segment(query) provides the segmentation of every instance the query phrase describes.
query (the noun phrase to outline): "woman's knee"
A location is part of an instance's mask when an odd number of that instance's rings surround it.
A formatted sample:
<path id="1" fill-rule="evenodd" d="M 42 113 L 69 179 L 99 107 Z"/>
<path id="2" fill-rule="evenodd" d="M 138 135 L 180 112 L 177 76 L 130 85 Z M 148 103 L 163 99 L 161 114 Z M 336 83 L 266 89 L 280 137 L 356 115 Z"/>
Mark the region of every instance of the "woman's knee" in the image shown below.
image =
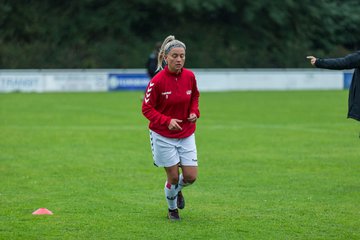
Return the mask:
<path id="1" fill-rule="evenodd" d="M 189 176 L 184 176 L 184 182 L 190 184 L 194 183 L 196 180 L 196 175 L 187 175 Z"/>
<path id="2" fill-rule="evenodd" d="M 165 169 L 167 176 L 167 182 L 171 184 L 177 184 L 179 180 L 179 173 L 178 166 L 176 165 L 171 167 L 165 168 Z"/>
<path id="3" fill-rule="evenodd" d="M 195 182 L 197 178 L 197 167 L 183 167 L 182 172 L 185 184 L 186 183 L 191 184 Z"/>
<path id="4" fill-rule="evenodd" d="M 179 180 L 179 179 L 178 175 L 171 175 L 170 177 L 169 175 L 167 181 L 172 184 L 177 184 Z"/>

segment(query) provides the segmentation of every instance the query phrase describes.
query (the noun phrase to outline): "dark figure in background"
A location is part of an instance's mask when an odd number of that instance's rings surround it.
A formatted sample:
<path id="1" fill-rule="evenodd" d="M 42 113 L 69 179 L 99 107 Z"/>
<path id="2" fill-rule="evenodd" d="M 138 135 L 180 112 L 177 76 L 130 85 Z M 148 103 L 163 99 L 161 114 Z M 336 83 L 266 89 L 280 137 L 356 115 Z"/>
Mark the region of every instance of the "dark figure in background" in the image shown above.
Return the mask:
<path id="1" fill-rule="evenodd" d="M 306 58 L 310 59 L 311 64 L 319 68 L 338 70 L 351 69 L 355 69 L 350 87 L 348 101 L 348 113 L 347 117 L 360 121 L 360 51 L 356 52 L 341 58 L 326 58 L 328 59 L 317 58 L 313 56 L 309 56 Z"/>
<path id="2" fill-rule="evenodd" d="M 157 69 L 158 67 L 158 63 L 157 65 L 159 51 L 161 47 L 162 43 L 160 42 L 156 42 L 156 43 L 153 50 L 149 56 L 145 65 L 147 72 L 148 76 L 150 79 L 151 80 L 156 74 L 161 69 Z M 144 98 L 144 94 L 140 96 L 140 101 L 142 102 Z"/>
<path id="3" fill-rule="evenodd" d="M 150 54 L 148 59 L 146 63 L 146 67 L 148 75 L 151 80 L 156 74 L 158 69 L 157 68 L 157 62 L 159 50 L 162 44 L 161 42 L 157 42 L 155 45 L 154 49 L 151 54 Z"/>

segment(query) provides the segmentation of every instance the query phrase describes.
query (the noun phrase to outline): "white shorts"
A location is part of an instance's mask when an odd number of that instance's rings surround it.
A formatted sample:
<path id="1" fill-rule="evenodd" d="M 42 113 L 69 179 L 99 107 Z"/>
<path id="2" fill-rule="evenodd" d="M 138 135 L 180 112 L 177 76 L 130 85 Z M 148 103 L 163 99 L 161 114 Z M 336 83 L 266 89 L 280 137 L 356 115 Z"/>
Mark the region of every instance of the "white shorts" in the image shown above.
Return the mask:
<path id="1" fill-rule="evenodd" d="M 153 155 L 154 165 L 160 167 L 169 167 L 179 164 L 183 166 L 198 166 L 197 159 L 197 151 L 195 141 L 195 135 L 193 134 L 186 138 L 170 138 L 164 137 L 160 135 L 155 132 L 150 130 L 150 140 L 152 153 Z"/>

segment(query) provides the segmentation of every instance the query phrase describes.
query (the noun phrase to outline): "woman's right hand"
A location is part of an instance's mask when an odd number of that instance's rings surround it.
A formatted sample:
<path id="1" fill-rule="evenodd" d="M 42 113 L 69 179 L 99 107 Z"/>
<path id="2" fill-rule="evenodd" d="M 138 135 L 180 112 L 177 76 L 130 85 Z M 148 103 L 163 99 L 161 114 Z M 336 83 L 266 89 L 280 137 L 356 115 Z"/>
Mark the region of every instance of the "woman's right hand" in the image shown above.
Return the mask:
<path id="1" fill-rule="evenodd" d="M 169 126 L 168 124 L 168 129 L 171 130 L 182 130 L 181 126 L 178 124 L 182 122 L 182 120 L 176 119 L 171 119 Z"/>

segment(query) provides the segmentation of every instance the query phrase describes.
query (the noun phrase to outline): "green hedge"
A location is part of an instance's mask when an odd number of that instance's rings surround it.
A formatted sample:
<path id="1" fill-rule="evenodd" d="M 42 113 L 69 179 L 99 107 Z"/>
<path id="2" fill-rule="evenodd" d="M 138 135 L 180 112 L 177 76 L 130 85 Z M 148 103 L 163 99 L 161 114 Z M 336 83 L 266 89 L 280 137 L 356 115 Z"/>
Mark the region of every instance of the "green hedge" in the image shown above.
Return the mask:
<path id="1" fill-rule="evenodd" d="M 194 0 L 172 1 L 153 0 L 111 1 L 80 0 L 74 1 L 66 0 L 60 1 L 30 0 L 14 1 L 7 0 L 0 2 L 0 68 L 142 68 L 156 41 L 161 41 L 168 35 L 172 34 L 187 44 L 187 65 L 196 68 L 278 68 L 309 67 L 309 63 L 305 60 L 305 55 L 312 54 L 319 56 L 340 56 L 355 50 L 360 43 L 360 14 L 360 5 L 351 0 L 345 1 L 327 0 L 315 1 L 275 0 L 271 1 L 261 0 L 210 0 L 206 1 Z"/>

